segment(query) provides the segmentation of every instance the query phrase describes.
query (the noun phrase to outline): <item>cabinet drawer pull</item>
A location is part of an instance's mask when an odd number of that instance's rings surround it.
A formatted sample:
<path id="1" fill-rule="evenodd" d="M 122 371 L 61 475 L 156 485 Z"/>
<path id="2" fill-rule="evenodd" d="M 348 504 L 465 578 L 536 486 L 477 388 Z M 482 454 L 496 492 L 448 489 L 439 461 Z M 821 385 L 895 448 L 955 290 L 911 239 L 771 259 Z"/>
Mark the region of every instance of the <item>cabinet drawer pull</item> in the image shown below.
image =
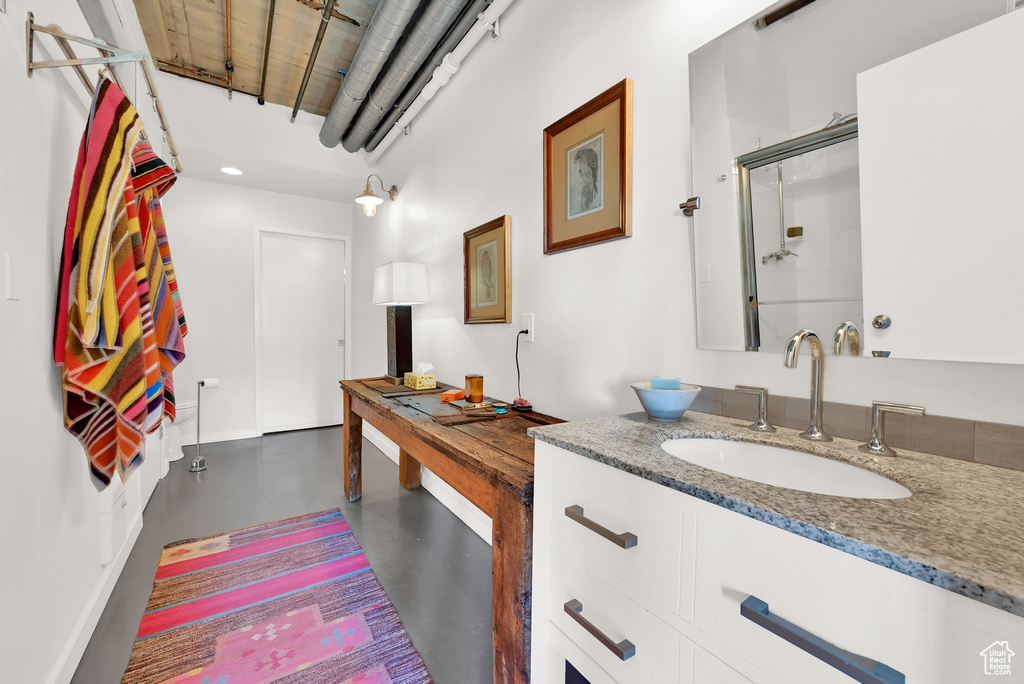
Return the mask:
<path id="1" fill-rule="evenodd" d="M 584 507 L 577 505 L 573 505 L 565 508 L 565 515 L 576 522 L 593 531 L 624 549 L 635 547 L 638 542 L 637 536 L 628 532 L 617 534 L 588 518 L 584 514 Z"/>
<path id="2" fill-rule="evenodd" d="M 863 684 L 905 684 L 905 675 L 882 663 L 860 655 L 852 653 L 836 646 L 790 622 L 770 612 L 768 604 L 754 596 L 749 596 L 740 606 L 741 615 L 806 652 Z"/>
<path id="3" fill-rule="evenodd" d="M 616 643 L 595 626 L 582 616 L 583 606 L 579 600 L 571 599 L 564 604 L 564 611 L 576 622 L 592 635 L 621 660 L 625 661 L 636 654 L 636 649 L 633 643 L 625 639 Z"/>

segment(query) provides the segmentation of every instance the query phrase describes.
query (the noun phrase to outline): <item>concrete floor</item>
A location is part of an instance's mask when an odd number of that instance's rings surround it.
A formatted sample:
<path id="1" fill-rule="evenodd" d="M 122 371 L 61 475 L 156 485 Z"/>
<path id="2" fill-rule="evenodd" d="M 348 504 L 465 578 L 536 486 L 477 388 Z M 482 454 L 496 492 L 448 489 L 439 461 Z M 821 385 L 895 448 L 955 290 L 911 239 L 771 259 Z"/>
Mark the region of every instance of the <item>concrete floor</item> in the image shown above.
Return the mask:
<path id="1" fill-rule="evenodd" d="M 430 672 L 438 684 L 468 684 L 492 682 L 493 656 L 491 629 L 491 557 L 490 547 L 424 489 L 406 491 L 398 484 L 396 464 L 364 439 L 363 499 L 355 503 L 346 502 L 336 470 L 342 449 L 341 427 L 269 435 L 262 438 L 207 445 L 202 448 L 209 469 L 201 474 L 188 473 L 193 447 L 186 448 L 187 457 L 172 463 L 170 473 L 159 483 L 144 513 L 144 526 L 75 674 L 72 684 L 113 684 L 120 681 L 128 662 L 139 623 L 150 594 L 160 552 L 165 544 L 181 539 L 212 534 L 334 507 L 340 507 Z"/>

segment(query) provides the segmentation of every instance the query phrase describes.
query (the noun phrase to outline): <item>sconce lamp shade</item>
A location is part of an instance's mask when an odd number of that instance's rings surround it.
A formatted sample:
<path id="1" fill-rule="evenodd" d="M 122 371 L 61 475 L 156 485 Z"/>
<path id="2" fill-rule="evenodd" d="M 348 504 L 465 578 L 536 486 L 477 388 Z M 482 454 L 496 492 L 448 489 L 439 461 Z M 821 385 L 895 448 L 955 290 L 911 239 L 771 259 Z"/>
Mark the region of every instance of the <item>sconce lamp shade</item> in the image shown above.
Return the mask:
<path id="1" fill-rule="evenodd" d="M 362 205 L 364 214 L 371 217 L 375 215 L 377 205 L 382 204 L 384 200 L 372 192 L 369 182 L 367 184 L 365 190 L 362 194 L 355 198 L 355 202 Z"/>
<path id="2" fill-rule="evenodd" d="M 371 188 L 368 182 L 364 192 L 355 198 L 355 202 L 365 205 L 378 205 L 383 203 L 383 199 L 374 193 Z"/>
<path id="3" fill-rule="evenodd" d="M 371 217 L 375 215 L 377 205 L 383 204 L 383 198 L 377 195 L 372 191 L 370 182 L 372 178 L 377 177 L 384 193 L 393 201 L 397 198 L 398 192 L 397 186 L 392 185 L 390 189 L 385 188 L 382 180 L 377 174 L 371 174 L 367 179 L 367 181 L 364 192 L 355 198 L 355 202 L 361 204 L 365 215 Z"/>
<path id="4" fill-rule="evenodd" d="M 424 264 L 405 262 L 391 262 L 375 269 L 374 276 L 373 303 L 377 305 L 394 306 L 405 306 L 429 302 L 429 295 L 426 276 L 426 269 Z"/>

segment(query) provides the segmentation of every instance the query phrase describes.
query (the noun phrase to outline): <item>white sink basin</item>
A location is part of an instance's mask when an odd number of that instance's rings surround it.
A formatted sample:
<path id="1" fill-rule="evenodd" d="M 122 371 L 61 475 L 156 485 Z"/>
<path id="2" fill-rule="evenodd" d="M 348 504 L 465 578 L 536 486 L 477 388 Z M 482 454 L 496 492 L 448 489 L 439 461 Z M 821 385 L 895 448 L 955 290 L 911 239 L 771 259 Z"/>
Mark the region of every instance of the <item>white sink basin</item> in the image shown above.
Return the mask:
<path id="1" fill-rule="evenodd" d="M 780 447 L 716 439 L 684 439 L 667 440 L 661 446 L 669 454 L 700 466 L 726 474 L 774 486 L 820 494 L 854 498 L 875 499 L 897 499 L 911 496 L 911 492 L 905 487 L 873 472 L 845 463 Z"/>

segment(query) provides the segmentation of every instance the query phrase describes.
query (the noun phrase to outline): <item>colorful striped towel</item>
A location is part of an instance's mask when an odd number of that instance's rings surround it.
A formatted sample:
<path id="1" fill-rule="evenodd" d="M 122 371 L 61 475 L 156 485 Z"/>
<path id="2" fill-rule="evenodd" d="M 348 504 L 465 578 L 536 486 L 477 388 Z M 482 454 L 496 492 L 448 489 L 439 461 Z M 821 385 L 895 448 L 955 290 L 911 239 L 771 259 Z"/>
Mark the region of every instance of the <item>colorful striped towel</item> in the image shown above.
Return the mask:
<path id="1" fill-rule="evenodd" d="M 65 229 L 54 336 L 54 360 L 61 368 L 66 428 L 84 444 L 95 486 L 105 488 L 116 469 L 124 480 L 143 459 L 144 432 L 158 426 L 163 412 L 164 383 L 158 343 L 169 344 L 174 355 L 180 353 L 180 342 L 170 330 L 158 341 L 157 331 L 167 317 L 154 309 L 153 302 L 169 301 L 165 267 L 164 280 L 149 267 L 155 262 L 163 263 L 155 222 L 148 220 L 149 238 L 142 232 L 135 190 L 130 178 L 131 153 L 141 135 L 141 119 L 121 89 L 105 78 L 97 88 L 77 160 Z"/>
<path id="2" fill-rule="evenodd" d="M 173 369 L 185 358 L 183 339 L 186 329 L 164 225 L 160 199 L 176 180 L 174 171 L 157 156 L 147 141 L 140 141 L 132 153 L 132 183 L 136 196 L 145 263 L 148 275 L 148 287 L 144 298 L 152 313 L 162 385 L 162 396 L 151 396 L 147 422 L 159 424 L 162 415 L 173 421 L 175 415 L 175 403 L 173 389 Z"/>

